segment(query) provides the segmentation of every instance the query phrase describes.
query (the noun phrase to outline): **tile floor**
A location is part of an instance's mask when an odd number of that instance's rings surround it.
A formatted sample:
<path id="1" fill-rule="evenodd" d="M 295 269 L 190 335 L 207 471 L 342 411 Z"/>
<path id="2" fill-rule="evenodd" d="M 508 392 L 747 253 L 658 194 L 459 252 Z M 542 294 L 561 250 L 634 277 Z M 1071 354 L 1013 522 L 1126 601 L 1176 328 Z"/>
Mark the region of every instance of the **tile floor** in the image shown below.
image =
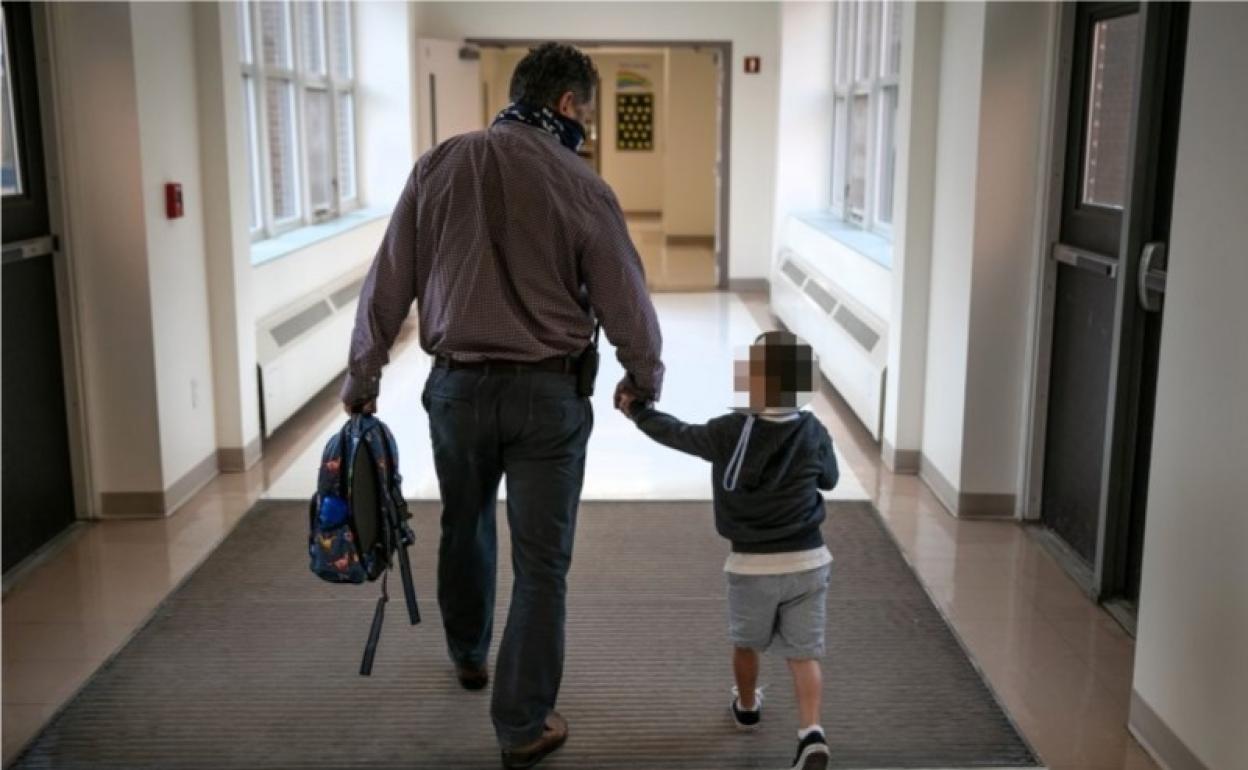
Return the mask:
<path id="1" fill-rule="evenodd" d="M 892 475 L 879 462 L 877 449 L 835 394 L 825 388 L 812 405 L 837 439 L 845 464 L 878 507 L 903 550 L 1026 736 L 1053 770 L 1150 770 L 1157 767 L 1125 730 L 1133 655 L 1133 641 L 1103 612 L 1086 599 L 1047 554 L 1020 527 L 1008 522 L 963 521 L 952 518 L 916 477 Z M 220 476 L 168 519 L 92 523 L 78 528 L 57 551 L 3 598 L 3 754 L 6 764 L 66 700 L 135 633 L 156 606 L 214 548 L 249 507 L 291 469 L 339 418 L 333 394 L 330 390 L 289 422 L 266 446 L 264 460 L 249 473 Z M 696 361 L 705 336 L 666 335 L 670 361 Z M 771 325 L 764 296 L 743 297 L 757 325 Z M 699 375 L 697 366 L 672 363 L 672 380 Z M 680 300 L 664 314 L 665 329 L 681 313 Z M 682 311 L 703 314 L 693 302 Z M 611 416 L 600 412 L 599 426 Z"/>

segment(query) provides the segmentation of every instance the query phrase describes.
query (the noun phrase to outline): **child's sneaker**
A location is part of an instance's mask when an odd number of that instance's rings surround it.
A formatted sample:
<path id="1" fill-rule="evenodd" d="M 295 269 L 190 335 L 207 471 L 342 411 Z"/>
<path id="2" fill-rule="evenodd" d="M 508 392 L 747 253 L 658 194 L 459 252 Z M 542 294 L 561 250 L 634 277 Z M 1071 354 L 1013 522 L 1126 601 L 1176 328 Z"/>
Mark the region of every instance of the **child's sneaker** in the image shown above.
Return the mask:
<path id="1" fill-rule="evenodd" d="M 800 739 L 792 770 L 825 770 L 829 767 L 830 755 L 825 736 L 821 729 L 812 729 L 806 736 Z"/>
<path id="2" fill-rule="evenodd" d="M 738 729 L 748 731 L 756 729 L 761 719 L 761 710 L 763 702 L 763 694 L 761 689 L 755 689 L 755 705 L 753 710 L 746 710 L 740 707 L 738 689 L 734 686 L 733 691 L 734 697 L 731 704 L 731 712 Z"/>

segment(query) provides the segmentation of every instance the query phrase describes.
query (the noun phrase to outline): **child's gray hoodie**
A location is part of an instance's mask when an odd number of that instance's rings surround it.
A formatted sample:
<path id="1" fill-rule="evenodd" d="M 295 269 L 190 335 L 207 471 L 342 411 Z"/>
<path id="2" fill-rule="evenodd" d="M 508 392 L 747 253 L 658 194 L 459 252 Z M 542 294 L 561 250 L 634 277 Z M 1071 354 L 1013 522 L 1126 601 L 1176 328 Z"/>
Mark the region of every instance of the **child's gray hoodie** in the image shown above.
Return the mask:
<path id="1" fill-rule="evenodd" d="M 796 412 L 790 420 L 776 421 L 736 412 L 714 419 L 703 425 L 688 424 L 647 405 L 634 409 L 632 416 L 639 428 L 657 442 L 712 462 L 713 499 L 717 532 L 731 542 L 733 551 L 744 553 L 776 553 L 808 550 L 824 544 L 819 528 L 825 517 L 823 497 L 818 490 L 831 490 L 840 477 L 831 439 L 823 425 L 809 412 Z"/>

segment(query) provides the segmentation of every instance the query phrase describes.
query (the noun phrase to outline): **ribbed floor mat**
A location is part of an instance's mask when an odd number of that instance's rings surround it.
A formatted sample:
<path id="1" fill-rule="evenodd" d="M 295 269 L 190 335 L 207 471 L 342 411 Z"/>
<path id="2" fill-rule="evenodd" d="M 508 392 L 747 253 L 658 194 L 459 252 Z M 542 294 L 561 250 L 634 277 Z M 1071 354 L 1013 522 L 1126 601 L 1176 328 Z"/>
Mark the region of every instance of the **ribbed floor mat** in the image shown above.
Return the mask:
<path id="1" fill-rule="evenodd" d="M 145 628 L 100 671 L 15 763 L 19 768 L 181 768 L 415 768 L 435 770 L 500 767 L 488 715 L 488 693 L 461 691 L 446 659 L 434 589 L 438 509 L 432 503 L 415 506 L 418 543 L 413 552 L 425 623 L 408 627 L 400 600 L 391 603 L 373 677 L 355 673 L 378 588 L 324 585 L 306 571 L 306 503 L 262 502 L 163 606 Z M 570 592 L 566 672 L 559 707 L 570 723 L 570 741 L 542 769 L 784 768 L 791 759 L 797 725 L 792 690 L 783 661 L 767 658 L 762 678 L 767 696 L 763 728 L 749 735 L 734 731 L 728 712 L 731 682 L 721 566 L 727 545 L 715 535 L 709 503 L 589 503 L 582 505 Z M 825 531 L 836 560 L 829 600 L 824 723 L 837 768 L 976 768 L 1037 766 L 1035 758 L 994 698 L 899 553 L 869 503 L 832 502 Z M 497 635 L 501 634 L 511 576 L 503 526 Z"/>

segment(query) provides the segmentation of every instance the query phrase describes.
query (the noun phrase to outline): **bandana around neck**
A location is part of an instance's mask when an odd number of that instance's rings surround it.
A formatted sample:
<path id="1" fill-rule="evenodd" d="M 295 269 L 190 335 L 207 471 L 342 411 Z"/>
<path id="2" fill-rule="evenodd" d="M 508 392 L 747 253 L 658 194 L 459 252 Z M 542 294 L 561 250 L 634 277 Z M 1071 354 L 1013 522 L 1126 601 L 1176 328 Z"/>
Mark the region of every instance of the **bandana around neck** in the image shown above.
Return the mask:
<path id="1" fill-rule="evenodd" d="M 577 121 L 567 118 L 544 106 L 536 106 L 517 102 L 511 104 L 500 112 L 492 123 L 497 124 L 503 121 L 516 121 L 542 129 L 555 136 L 566 147 L 574 152 L 580 149 L 585 133 L 583 126 Z"/>

